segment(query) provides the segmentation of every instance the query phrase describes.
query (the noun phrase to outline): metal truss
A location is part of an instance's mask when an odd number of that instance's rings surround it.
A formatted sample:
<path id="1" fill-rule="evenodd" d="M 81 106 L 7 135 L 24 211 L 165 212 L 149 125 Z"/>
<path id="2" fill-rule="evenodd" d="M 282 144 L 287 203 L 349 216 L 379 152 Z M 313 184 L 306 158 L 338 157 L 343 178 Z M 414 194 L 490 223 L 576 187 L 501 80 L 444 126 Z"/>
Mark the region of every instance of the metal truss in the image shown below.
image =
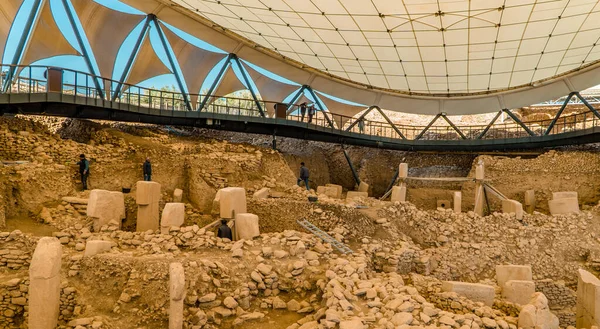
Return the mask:
<path id="1" fill-rule="evenodd" d="M 442 117 L 458 134 L 461 138 L 462 139 L 467 139 L 467 138 L 457 126 L 453 123 L 451 121 L 447 116 L 445 113 L 438 113 L 424 129 L 416 136 L 415 140 L 420 140 L 423 136 L 440 117 Z"/>
<path id="2" fill-rule="evenodd" d="M 503 112 L 510 116 L 511 118 L 512 119 L 520 126 L 531 136 L 536 136 L 536 134 L 527 127 L 517 116 L 508 109 L 503 109 Z"/>

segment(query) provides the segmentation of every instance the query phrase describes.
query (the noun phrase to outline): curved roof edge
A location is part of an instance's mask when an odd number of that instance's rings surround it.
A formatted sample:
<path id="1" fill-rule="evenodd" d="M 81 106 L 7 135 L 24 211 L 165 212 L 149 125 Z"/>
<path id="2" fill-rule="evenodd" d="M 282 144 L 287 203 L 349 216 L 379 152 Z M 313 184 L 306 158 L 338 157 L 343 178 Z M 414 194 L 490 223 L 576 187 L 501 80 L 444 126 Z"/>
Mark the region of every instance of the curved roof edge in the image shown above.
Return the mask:
<path id="1" fill-rule="evenodd" d="M 452 94 L 432 95 L 411 93 L 374 87 L 332 75 L 298 62 L 261 46 L 202 17 L 187 9 L 166 0 L 119 0 L 147 14 L 155 14 L 159 19 L 180 29 L 227 52 L 233 53 L 253 64 L 257 65 L 285 78 L 303 85 L 308 85 L 316 90 L 357 103 L 376 105 L 387 110 L 409 113 L 432 115 L 444 112 L 448 115 L 465 115 L 495 112 L 504 109 L 517 108 L 564 96 L 573 91 L 581 91 L 600 84 L 600 60 L 583 67 L 549 79 L 505 90 L 499 90 L 482 93 L 466 94 Z"/>

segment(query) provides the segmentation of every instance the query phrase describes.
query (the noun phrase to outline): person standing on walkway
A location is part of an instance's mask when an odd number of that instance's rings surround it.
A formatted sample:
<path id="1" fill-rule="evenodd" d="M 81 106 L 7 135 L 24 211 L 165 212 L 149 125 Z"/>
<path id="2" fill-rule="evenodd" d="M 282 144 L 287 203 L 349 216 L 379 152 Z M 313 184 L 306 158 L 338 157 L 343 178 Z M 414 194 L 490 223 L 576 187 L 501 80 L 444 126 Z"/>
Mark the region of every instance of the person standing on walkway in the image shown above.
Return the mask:
<path id="1" fill-rule="evenodd" d="M 312 105 L 308 108 L 308 123 L 312 123 L 312 119 L 315 114 L 315 108 L 314 104 L 310 104 Z"/>
<path id="2" fill-rule="evenodd" d="M 232 233 L 231 229 L 227 224 L 227 220 L 225 219 L 221 219 L 221 225 L 218 229 L 217 236 L 220 238 L 226 238 L 232 241 L 233 241 Z"/>
<path id="3" fill-rule="evenodd" d="M 301 121 L 302 123 L 304 120 L 304 119 L 306 112 L 307 108 L 307 104 L 308 103 L 304 102 L 300 105 Z"/>
<path id="4" fill-rule="evenodd" d="M 79 172 L 81 177 L 82 187 L 83 191 L 87 190 L 87 181 L 89 174 L 89 162 L 86 158 L 84 154 L 80 154 L 80 160 L 77 164 L 79 165 Z"/>
<path id="5" fill-rule="evenodd" d="M 365 121 L 363 117 L 361 117 L 360 119 L 359 117 L 358 124 L 360 133 L 363 134 L 364 132 L 365 125 Z"/>
<path id="6" fill-rule="evenodd" d="M 143 171 L 144 181 L 151 181 L 152 172 L 152 168 L 151 164 L 150 159 L 151 158 L 147 157 L 143 165 Z"/>
<path id="7" fill-rule="evenodd" d="M 303 181 L 307 190 L 310 191 L 309 182 L 309 169 L 306 167 L 304 162 L 301 162 L 300 173 L 299 177 L 297 181 L 297 183 L 300 187 L 300 183 Z"/>

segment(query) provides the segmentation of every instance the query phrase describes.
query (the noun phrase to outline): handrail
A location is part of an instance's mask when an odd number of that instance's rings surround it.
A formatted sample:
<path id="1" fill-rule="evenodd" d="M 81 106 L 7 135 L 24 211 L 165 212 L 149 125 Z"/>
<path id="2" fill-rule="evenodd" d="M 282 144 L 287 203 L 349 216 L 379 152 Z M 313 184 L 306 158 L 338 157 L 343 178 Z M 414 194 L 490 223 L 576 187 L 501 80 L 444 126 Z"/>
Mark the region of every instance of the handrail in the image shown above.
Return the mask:
<path id="1" fill-rule="evenodd" d="M 253 117 L 262 117 L 261 109 L 270 113 L 274 112 L 273 107 L 280 102 L 214 95 L 188 93 L 150 88 L 125 83 L 76 70 L 38 65 L 14 65 L 18 73 L 10 82 L 6 93 L 40 93 L 59 92 L 63 94 L 99 99 L 109 102 L 127 104 L 144 108 L 157 109 L 165 111 L 188 111 L 188 101 L 193 104 L 193 110 L 217 114 Z M 366 138 L 376 138 L 403 139 L 424 141 L 433 140 L 465 140 L 488 139 L 527 138 L 534 136 L 552 135 L 599 126 L 600 120 L 592 111 L 567 115 L 556 119 L 547 119 L 522 122 L 513 121 L 488 125 L 477 125 L 455 126 L 447 117 L 430 126 L 416 126 L 392 123 L 387 121 L 367 120 L 362 116 L 358 118 L 317 111 L 310 122 L 307 114 L 303 117 L 299 112 L 299 105 L 292 105 L 291 111 L 283 119 L 274 115 L 266 116 L 266 120 L 282 119 L 304 125 L 314 130 L 315 126 L 340 134 L 357 134 Z M 36 78 L 43 72 L 47 72 L 54 69 L 63 71 L 58 88 L 46 79 Z M 104 97 L 101 96 L 93 79 L 97 79 L 104 88 Z M 112 100 L 116 87 L 121 83 L 120 96 Z M 198 109 L 198 105 L 205 98 L 209 99 L 204 109 Z M 0 76 L 0 81 L 3 85 L 7 77 L 4 71 Z M 11 65 L 2 65 L 3 71 Z"/>

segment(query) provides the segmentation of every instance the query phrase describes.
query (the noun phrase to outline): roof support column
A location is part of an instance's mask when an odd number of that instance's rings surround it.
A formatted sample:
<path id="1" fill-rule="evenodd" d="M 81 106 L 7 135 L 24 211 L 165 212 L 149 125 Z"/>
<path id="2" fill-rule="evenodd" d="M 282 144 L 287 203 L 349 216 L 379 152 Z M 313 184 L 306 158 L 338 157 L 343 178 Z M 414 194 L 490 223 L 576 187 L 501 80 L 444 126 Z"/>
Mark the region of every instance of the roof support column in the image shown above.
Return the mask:
<path id="1" fill-rule="evenodd" d="M 536 134 L 532 131 L 513 113 L 508 109 L 503 109 L 503 113 L 504 112 L 507 114 L 517 123 L 531 136 L 536 136 Z"/>
<path id="2" fill-rule="evenodd" d="M 308 92 L 312 95 L 316 103 L 323 114 L 326 120 L 330 126 L 331 128 L 335 128 L 333 122 L 329 117 L 329 116 L 326 112 L 319 99 L 311 87 L 307 86 L 306 88 Z"/>
<path id="3" fill-rule="evenodd" d="M 152 15 L 148 15 L 145 21 L 141 32 L 136 42 L 127 62 L 120 79 L 116 88 L 111 98 L 111 99 L 114 102 L 119 96 L 120 98 L 123 85 L 127 77 L 135 59 L 136 58 L 142 43 L 148 31 L 150 22 L 152 21 Z"/>
<path id="4" fill-rule="evenodd" d="M 544 135 L 549 135 L 556 123 L 568 104 L 571 99 L 575 94 L 575 92 L 571 92 L 567 97 L 563 103 L 561 107 L 544 133 Z"/>
<path id="5" fill-rule="evenodd" d="M 225 62 L 224 63 L 212 84 L 207 93 L 202 100 L 202 101 L 199 107 L 198 111 L 202 111 L 207 104 L 209 100 L 224 74 L 226 70 L 230 64 L 233 55 L 235 54 L 229 54 L 226 58 Z"/>
<path id="6" fill-rule="evenodd" d="M 62 0 L 63 5 L 68 17 L 70 24 L 75 35 L 79 46 L 81 50 L 85 61 L 89 71 L 95 77 L 92 77 L 95 87 L 100 98 L 104 99 L 105 97 L 104 91 L 98 79 L 100 75 L 94 68 L 90 56 L 84 43 L 79 29 L 77 26 L 73 12 L 71 11 L 71 7 L 68 0 Z"/>
<path id="7" fill-rule="evenodd" d="M 433 119 L 415 138 L 415 140 L 419 140 L 429 129 L 437 120 L 441 115 L 441 113 L 438 113 Z"/>
<path id="8" fill-rule="evenodd" d="M 248 89 L 250 92 L 254 100 L 259 112 L 261 117 L 265 117 L 265 114 L 255 93 L 250 83 L 250 79 L 246 73 L 245 69 L 243 67 L 240 62 L 238 57 L 234 54 L 231 59 L 235 62 L 237 66 L 240 71 Z"/>
<path id="9" fill-rule="evenodd" d="M 166 38 L 159 24 L 156 16 L 152 14 L 148 15 L 150 16 L 156 28 L 171 67 L 173 74 L 174 74 L 186 107 L 188 111 L 192 111 L 192 106 L 189 100 L 188 94 L 186 92 L 182 78 L 179 74 L 179 70 L 177 70 L 177 65 L 172 55 L 172 51 L 171 47 Z"/>
<path id="10" fill-rule="evenodd" d="M 16 65 L 18 65 L 21 58 L 24 50 L 27 43 L 28 38 L 31 33 L 32 28 L 35 24 L 36 18 L 39 11 L 44 1 L 45 0 L 35 0 L 30 11 L 26 21 L 22 35 L 20 37 L 18 44 L 12 59 L 9 65 L 11 65 L 4 79 L 4 85 L 2 86 L 2 90 L 5 94 L 9 90 L 13 79 L 17 69 Z"/>

